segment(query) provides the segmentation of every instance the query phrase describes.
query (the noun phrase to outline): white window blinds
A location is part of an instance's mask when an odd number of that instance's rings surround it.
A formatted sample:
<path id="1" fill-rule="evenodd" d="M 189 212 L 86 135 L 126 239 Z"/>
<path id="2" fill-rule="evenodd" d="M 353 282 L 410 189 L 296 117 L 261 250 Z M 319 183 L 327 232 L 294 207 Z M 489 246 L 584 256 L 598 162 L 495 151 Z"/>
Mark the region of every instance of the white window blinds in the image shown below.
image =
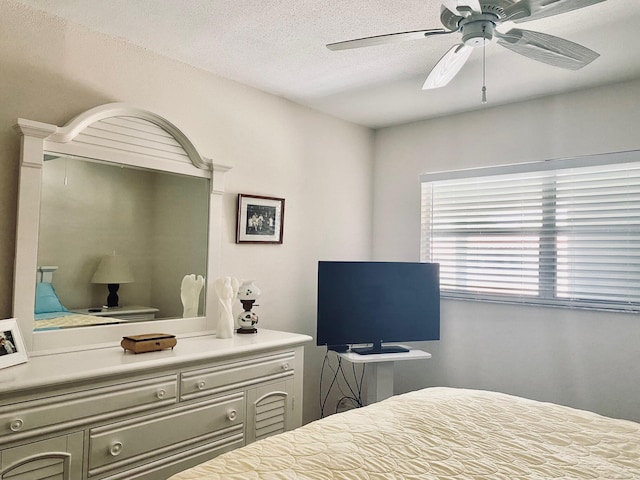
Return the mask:
<path id="1" fill-rule="evenodd" d="M 440 263 L 441 293 L 443 297 L 562 306 L 636 311 L 640 309 L 640 152 L 627 152 L 573 159 L 422 176 L 422 225 L 421 260 Z"/>

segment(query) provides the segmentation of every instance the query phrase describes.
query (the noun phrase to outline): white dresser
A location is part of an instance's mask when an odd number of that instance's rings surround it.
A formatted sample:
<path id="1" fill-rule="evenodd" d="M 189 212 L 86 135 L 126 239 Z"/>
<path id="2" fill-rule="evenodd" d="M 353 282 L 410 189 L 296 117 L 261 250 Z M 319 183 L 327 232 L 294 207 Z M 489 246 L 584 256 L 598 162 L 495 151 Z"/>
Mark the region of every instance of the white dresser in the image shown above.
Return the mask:
<path id="1" fill-rule="evenodd" d="M 312 339 L 308 336 L 260 329 L 256 335 L 236 335 L 230 339 L 217 339 L 214 335 L 179 339 L 175 349 L 136 355 L 116 347 L 30 358 L 28 363 L 0 371 L 0 478 L 37 480 L 44 479 L 160 479 L 226 451 L 263 437 L 300 426 L 302 417 L 302 388 L 303 344 Z"/>

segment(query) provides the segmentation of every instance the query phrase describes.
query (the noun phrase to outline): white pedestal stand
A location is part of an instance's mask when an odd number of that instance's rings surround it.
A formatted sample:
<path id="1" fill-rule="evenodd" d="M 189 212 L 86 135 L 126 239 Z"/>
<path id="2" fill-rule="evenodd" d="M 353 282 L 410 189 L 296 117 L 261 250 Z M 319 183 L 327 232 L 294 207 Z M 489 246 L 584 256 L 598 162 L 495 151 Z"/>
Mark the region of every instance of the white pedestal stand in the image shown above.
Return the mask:
<path id="1" fill-rule="evenodd" d="M 365 355 L 358 354 L 350 351 L 337 354 L 349 362 L 356 364 L 367 364 L 368 377 L 367 382 L 367 389 L 365 403 L 370 404 L 393 396 L 394 370 L 394 362 L 399 361 L 416 360 L 427 359 L 431 358 L 431 354 L 420 350 L 409 350 L 408 352 L 396 353 L 371 354 Z"/>

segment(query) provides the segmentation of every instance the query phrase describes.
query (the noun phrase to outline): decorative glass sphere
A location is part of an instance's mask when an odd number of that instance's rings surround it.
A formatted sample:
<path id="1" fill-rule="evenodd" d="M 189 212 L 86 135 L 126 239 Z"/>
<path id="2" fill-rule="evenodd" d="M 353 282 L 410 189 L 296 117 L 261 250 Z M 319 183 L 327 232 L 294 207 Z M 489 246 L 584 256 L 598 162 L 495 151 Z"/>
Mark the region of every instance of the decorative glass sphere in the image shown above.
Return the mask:
<path id="1" fill-rule="evenodd" d="M 238 321 L 240 328 L 247 329 L 255 328 L 255 327 L 258 322 L 258 315 L 251 311 L 243 311 L 238 317 Z"/>

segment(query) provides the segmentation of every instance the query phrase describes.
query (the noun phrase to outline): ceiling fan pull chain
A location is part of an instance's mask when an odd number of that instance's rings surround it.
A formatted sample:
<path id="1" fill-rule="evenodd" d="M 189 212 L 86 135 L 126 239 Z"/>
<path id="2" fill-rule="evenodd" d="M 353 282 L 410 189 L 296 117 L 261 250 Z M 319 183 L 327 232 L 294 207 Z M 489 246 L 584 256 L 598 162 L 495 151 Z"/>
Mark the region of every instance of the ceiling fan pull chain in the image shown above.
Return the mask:
<path id="1" fill-rule="evenodd" d="M 486 43 L 485 28 L 483 25 L 483 79 L 482 94 L 482 98 L 481 100 L 483 104 L 487 104 L 486 87 Z"/>

